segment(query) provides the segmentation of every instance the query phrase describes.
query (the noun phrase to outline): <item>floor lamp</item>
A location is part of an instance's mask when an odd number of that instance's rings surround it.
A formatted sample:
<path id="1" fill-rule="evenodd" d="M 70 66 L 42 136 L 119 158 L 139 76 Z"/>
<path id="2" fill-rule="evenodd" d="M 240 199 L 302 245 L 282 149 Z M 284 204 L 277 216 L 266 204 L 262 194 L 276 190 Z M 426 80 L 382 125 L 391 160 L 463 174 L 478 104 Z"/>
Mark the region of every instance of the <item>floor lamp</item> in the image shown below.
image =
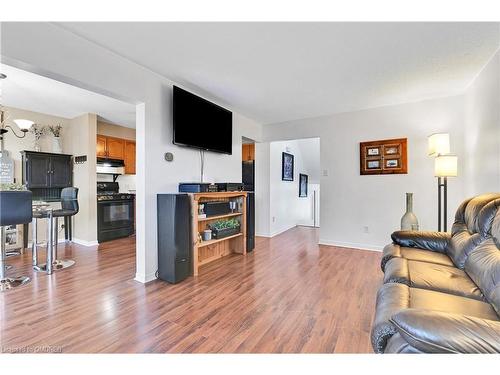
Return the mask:
<path id="1" fill-rule="evenodd" d="M 438 231 L 447 231 L 447 189 L 448 177 L 457 177 L 457 156 L 449 154 L 446 155 L 438 155 L 435 159 L 435 176 L 438 177 Z"/>

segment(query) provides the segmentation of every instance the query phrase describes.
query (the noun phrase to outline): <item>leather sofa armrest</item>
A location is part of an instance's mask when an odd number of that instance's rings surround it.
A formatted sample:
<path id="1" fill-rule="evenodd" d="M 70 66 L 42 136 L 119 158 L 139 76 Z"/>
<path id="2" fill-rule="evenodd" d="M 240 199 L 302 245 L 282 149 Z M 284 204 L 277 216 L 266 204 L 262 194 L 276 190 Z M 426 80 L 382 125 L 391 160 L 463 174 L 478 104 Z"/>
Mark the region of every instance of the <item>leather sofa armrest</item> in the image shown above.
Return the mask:
<path id="1" fill-rule="evenodd" d="M 420 351 L 427 353 L 500 353 L 500 321 L 496 321 L 456 314 L 417 309 L 407 309 L 396 314 L 390 319 L 403 339 L 410 345 Z"/>
<path id="2" fill-rule="evenodd" d="M 441 253 L 445 253 L 451 238 L 449 233 L 442 232 L 420 231 L 397 231 L 392 233 L 391 237 L 394 243 L 406 247 L 418 248 Z"/>

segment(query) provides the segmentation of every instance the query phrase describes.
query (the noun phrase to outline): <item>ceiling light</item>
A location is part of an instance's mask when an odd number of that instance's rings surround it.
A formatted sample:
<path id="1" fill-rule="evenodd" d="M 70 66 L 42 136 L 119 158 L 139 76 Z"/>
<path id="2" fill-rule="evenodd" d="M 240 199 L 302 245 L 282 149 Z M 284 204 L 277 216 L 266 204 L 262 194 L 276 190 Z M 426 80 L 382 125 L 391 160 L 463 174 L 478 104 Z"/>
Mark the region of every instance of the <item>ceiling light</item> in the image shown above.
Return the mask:
<path id="1" fill-rule="evenodd" d="M 24 119 L 17 119 L 12 121 L 22 130 L 20 131 L 26 132 L 29 130 L 34 123 L 33 121 Z"/>

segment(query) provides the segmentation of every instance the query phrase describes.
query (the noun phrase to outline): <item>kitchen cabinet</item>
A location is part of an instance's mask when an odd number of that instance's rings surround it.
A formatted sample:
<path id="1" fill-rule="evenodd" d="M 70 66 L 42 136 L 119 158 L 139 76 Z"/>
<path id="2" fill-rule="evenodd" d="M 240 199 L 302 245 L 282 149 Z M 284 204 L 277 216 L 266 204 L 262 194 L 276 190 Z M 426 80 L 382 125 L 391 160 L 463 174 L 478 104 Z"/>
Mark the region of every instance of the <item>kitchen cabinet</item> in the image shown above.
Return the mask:
<path id="1" fill-rule="evenodd" d="M 32 191 L 34 200 L 41 200 L 56 201 L 60 199 L 60 193 L 63 188 L 72 186 L 72 156 L 65 154 L 59 154 L 28 151 L 21 151 L 22 159 L 22 182 L 28 189 Z"/>
<path id="2" fill-rule="evenodd" d="M 96 144 L 96 151 L 97 157 L 107 157 L 107 158 L 123 160 L 125 155 L 125 140 L 120 138 L 110 137 L 99 135 L 97 135 Z"/>
<path id="3" fill-rule="evenodd" d="M 253 161 L 255 158 L 255 144 L 243 144 L 242 147 L 242 161 Z"/>
<path id="4" fill-rule="evenodd" d="M 105 136 L 97 135 L 97 142 L 96 151 L 97 157 L 106 157 L 106 138 Z"/>
<path id="5" fill-rule="evenodd" d="M 124 160 L 125 152 L 124 147 L 125 149 L 125 141 L 126 140 L 117 138 L 107 137 L 107 156 L 110 158 L 115 159 Z"/>
<path id="6" fill-rule="evenodd" d="M 136 143 L 133 141 L 125 140 L 125 150 L 124 154 L 125 154 L 124 160 L 125 166 L 125 174 L 135 174 L 136 172 Z"/>

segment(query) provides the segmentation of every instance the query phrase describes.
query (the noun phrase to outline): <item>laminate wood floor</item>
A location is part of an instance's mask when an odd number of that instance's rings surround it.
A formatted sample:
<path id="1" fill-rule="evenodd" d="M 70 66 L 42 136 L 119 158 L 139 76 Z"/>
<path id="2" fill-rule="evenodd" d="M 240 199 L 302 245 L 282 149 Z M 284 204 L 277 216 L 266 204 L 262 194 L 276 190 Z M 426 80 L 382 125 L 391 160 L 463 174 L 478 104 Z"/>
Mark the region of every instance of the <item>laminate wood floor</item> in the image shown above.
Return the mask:
<path id="1" fill-rule="evenodd" d="M 383 278 L 379 265 L 381 253 L 317 245 L 317 229 L 297 227 L 271 239 L 257 238 L 255 251 L 245 257 L 237 255 L 227 257 L 202 267 L 199 278 L 192 277 L 175 286 L 156 280 L 145 285 L 134 281 L 135 269 L 135 242 L 133 238 L 121 239 L 90 248 L 72 244 L 60 244 L 60 254 L 76 260 L 76 265 L 48 276 L 42 273 L 32 273 L 30 265 L 30 252 L 7 260 L 15 267 L 8 275 L 27 274 L 33 279 L 28 285 L 0 294 L 0 350 L 4 352 L 21 351 L 44 351 L 89 353 L 102 352 L 132 353 L 136 352 L 267 353 L 372 353 L 369 337 L 373 317 L 376 294 Z"/>

